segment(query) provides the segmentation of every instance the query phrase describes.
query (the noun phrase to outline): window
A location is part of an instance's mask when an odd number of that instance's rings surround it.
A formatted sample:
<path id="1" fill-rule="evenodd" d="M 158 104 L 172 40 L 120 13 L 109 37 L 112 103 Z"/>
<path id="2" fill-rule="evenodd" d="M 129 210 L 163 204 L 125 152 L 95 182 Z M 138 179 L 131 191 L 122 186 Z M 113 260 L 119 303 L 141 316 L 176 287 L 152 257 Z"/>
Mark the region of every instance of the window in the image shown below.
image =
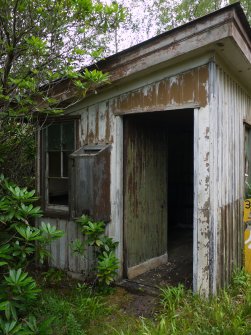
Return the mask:
<path id="1" fill-rule="evenodd" d="M 66 120 L 68 121 L 56 122 L 52 122 L 45 127 L 43 131 L 43 156 L 44 164 L 42 165 L 43 185 L 43 194 L 45 209 L 57 209 L 61 210 L 63 209 L 67 210 L 68 208 L 69 179 L 68 170 L 68 159 L 70 154 L 75 151 L 76 148 L 77 120 Z"/>
<path id="2" fill-rule="evenodd" d="M 107 144 L 91 144 L 78 148 L 79 117 L 50 120 L 48 120 L 41 133 L 41 154 L 40 173 L 41 199 L 44 212 L 49 217 L 75 218 L 88 213 L 93 219 L 109 222 L 111 209 L 110 196 L 110 161 L 111 145 Z"/>

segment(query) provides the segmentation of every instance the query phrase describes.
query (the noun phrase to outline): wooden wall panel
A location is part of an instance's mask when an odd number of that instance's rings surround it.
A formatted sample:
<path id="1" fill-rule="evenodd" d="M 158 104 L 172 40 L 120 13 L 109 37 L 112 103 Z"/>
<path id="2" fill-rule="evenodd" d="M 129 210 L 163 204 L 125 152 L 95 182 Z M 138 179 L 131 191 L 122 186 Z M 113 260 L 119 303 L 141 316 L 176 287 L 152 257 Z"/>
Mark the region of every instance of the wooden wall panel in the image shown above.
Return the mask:
<path id="1" fill-rule="evenodd" d="M 204 65 L 162 80 L 148 85 L 138 89 L 119 96 L 114 107 L 114 113 L 117 115 L 121 115 L 131 113 L 140 113 L 150 111 L 160 111 L 180 106 L 199 105 L 197 106 L 205 107 L 208 102 L 208 93 L 207 89 L 208 85 L 208 65 Z"/>
<path id="2" fill-rule="evenodd" d="M 251 112 L 251 101 L 249 96 L 241 87 L 230 75 L 224 67 L 214 65 L 212 68 L 213 77 L 212 88 L 210 99 L 210 132 L 211 136 L 210 147 L 210 153 L 211 157 L 210 164 L 210 205 L 211 209 L 210 226 L 212 238 L 210 242 L 211 253 L 210 260 L 211 265 L 210 287 L 211 292 L 216 292 L 219 288 L 228 284 L 231 278 L 232 274 L 234 268 L 242 265 L 243 251 L 243 235 L 244 227 L 242 217 L 242 204 L 244 193 L 244 127 L 243 120 L 249 116 Z"/>
<path id="3" fill-rule="evenodd" d="M 127 268 L 135 266 L 148 260 L 162 255 L 167 252 L 167 153 L 167 149 L 165 133 L 152 122 L 147 123 L 144 119 L 133 116 L 125 119 L 124 139 L 124 225 L 126 260 L 126 264 Z"/>
<path id="4" fill-rule="evenodd" d="M 48 249 L 51 254 L 51 258 L 49 260 L 49 265 L 56 268 L 62 269 L 69 272 L 74 274 L 78 274 L 84 276 L 88 275 L 89 271 L 92 267 L 94 262 L 91 248 L 88 249 L 85 257 L 73 254 L 73 253 L 70 247 L 70 243 L 77 239 L 83 240 L 83 236 L 79 228 L 75 222 L 61 219 L 43 218 L 37 220 L 38 227 L 42 221 L 46 222 L 50 222 L 50 224 L 57 227 L 57 229 L 64 231 L 64 236 L 56 241 L 52 242 Z"/>
<path id="5" fill-rule="evenodd" d="M 81 145 L 92 144 L 96 144 L 113 143 L 114 116 L 111 111 L 110 104 L 111 103 L 108 99 L 107 101 L 99 103 L 95 105 L 90 106 L 79 111 L 81 115 L 81 130 L 80 139 Z"/>

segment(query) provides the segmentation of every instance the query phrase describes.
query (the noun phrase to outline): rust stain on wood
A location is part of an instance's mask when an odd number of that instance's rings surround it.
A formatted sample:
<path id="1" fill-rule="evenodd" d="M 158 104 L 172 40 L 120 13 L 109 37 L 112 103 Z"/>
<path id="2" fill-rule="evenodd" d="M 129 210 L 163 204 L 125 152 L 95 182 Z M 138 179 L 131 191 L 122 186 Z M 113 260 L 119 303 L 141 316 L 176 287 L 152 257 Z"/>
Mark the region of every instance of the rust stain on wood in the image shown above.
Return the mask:
<path id="1" fill-rule="evenodd" d="M 121 95 L 118 99 L 117 105 L 114 109 L 115 114 L 126 114 L 137 110 L 137 111 L 157 110 L 163 110 L 167 106 L 187 104 L 191 103 L 198 104 L 202 107 L 206 106 L 208 102 L 208 93 L 207 91 L 209 74 L 207 65 L 205 65 L 176 75 L 143 87 L 134 91 Z"/>
<path id="2" fill-rule="evenodd" d="M 88 137 L 88 143 L 91 144 L 95 142 L 94 140 L 95 136 L 94 132 L 91 130 L 88 132 L 87 139 Z"/>
<path id="3" fill-rule="evenodd" d="M 195 78 L 195 71 L 189 71 L 183 74 L 181 86 L 182 86 L 182 101 L 191 102 L 195 101 L 194 100 L 196 83 Z"/>
<path id="4" fill-rule="evenodd" d="M 167 104 L 167 101 L 169 101 L 169 91 L 167 83 L 167 81 L 160 81 L 158 84 L 158 100 L 159 104 L 164 106 L 165 105 Z"/>
<path id="5" fill-rule="evenodd" d="M 182 99 L 181 95 L 182 89 L 181 80 L 181 76 L 176 76 L 170 79 L 170 104 L 178 105 L 182 103 L 183 102 Z"/>
<path id="6" fill-rule="evenodd" d="M 201 106 L 206 106 L 208 102 L 208 87 L 207 87 L 209 75 L 208 67 L 207 66 L 203 66 L 199 68 L 198 69 L 199 80 L 198 83 L 199 83 L 198 102 L 199 102 Z"/>
<path id="7" fill-rule="evenodd" d="M 242 265 L 242 256 L 239 250 L 242 250 L 243 230 L 240 225 L 241 220 L 240 216 L 240 212 L 241 200 L 237 200 L 232 203 L 224 206 L 219 209 L 220 212 L 219 217 L 218 244 L 218 260 L 217 269 L 218 273 L 217 282 L 217 287 L 218 289 L 228 284 L 231 278 L 234 267 L 238 267 Z"/>
<path id="8" fill-rule="evenodd" d="M 152 258 L 157 257 L 165 253 L 167 246 L 167 234 L 166 181 L 166 144 L 165 132 L 153 125 L 154 120 L 142 115 L 133 116 L 125 118 L 124 139 L 124 165 L 125 169 L 124 174 L 124 222 L 126 253 L 126 265 L 129 267 L 134 266 Z"/>

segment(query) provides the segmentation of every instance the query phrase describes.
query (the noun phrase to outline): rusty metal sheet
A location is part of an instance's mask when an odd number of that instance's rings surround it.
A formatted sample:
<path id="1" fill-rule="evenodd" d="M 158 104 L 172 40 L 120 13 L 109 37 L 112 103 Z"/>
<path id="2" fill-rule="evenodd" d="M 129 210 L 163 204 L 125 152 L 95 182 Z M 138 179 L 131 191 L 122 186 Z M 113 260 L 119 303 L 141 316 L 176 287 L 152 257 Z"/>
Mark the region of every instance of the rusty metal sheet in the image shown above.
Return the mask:
<path id="1" fill-rule="evenodd" d="M 139 112 L 164 110 L 169 106 L 180 106 L 193 103 L 202 107 L 206 106 L 208 102 L 208 78 L 209 80 L 208 66 L 204 65 L 180 74 L 162 80 L 133 91 L 129 92 L 118 97 L 118 101 L 114 112 L 119 115 L 132 113 L 133 112 Z"/>
<path id="2" fill-rule="evenodd" d="M 133 117 L 125 119 L 124 162 L 124 229 L 125 239 L 124 239 L 126 251 L 125 260 L 127 268 L 132 267 L 152 258 L 165 254 L 167 250 L 167 155 L 167 149 L 165 132 L 158 127 L 150 120 L 147 121 L 143 118 L 137 118 Z"/>

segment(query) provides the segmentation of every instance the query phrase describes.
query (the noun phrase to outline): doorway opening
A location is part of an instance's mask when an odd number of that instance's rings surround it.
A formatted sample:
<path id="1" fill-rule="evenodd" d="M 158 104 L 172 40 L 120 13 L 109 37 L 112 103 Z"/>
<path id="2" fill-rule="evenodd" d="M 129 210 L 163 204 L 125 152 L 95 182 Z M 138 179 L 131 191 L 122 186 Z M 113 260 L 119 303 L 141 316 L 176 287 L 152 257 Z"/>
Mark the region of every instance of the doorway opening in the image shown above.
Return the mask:
<path id="1" fill-rule="evenodd" d="M 168 260 L 173 270 L 171 279 L 173 283 L 183 283 L 187 288 L 192 288 L 193 268 L 193 225 L 194 185 L 194 156 L 193 152 L 194 142 L 194 125 L 193 110 L 187 110 L 183 111 L 176 111 L 169 120 L 168 125 L 168 180 L 167 184 L 168 192 Z"/>
<path id="2" fill-rule="evenodd" d="M 184 109 L 161 112 L 142 113 L 124 116 L 124 277 L 137 282 L 154 286 L 183 284 L 187 287 L 192 287 L 193 267 L 193 193 L 194 189 L 193 180 L 194 161 L 193 152 L 194 138 L 193 134 L 194 120 L 192 109 Z"/>

